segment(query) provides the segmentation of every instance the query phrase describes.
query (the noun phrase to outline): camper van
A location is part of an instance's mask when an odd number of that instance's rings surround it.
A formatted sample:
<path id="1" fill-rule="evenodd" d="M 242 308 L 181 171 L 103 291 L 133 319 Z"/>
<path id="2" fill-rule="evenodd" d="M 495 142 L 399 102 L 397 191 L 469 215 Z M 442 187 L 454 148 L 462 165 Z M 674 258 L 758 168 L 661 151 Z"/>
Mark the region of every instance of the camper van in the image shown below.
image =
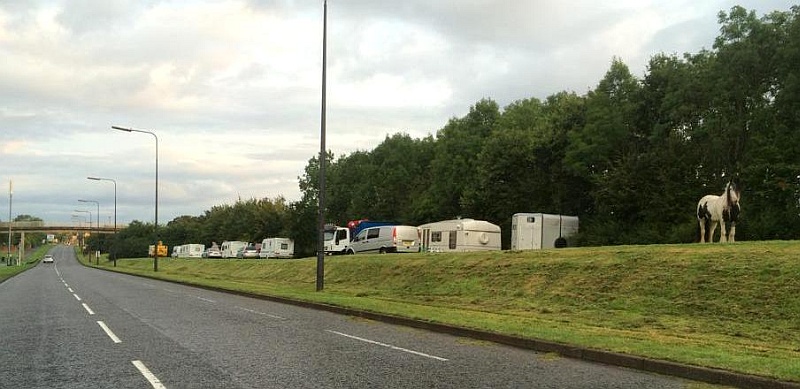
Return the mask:
<path id="1" fill-rule="evenodd" d="M 222 258 L 237 258 L 237 252 L 248 245 L 248 242 L 240 241 L 224 241 L 221 246 Z"/>
<path id="2" fill-rule="evenodd" d="M 456 252 L 501 250 L 501 227 L 486 221 L 470 219 L 455 219 L 425 224 L 420 226 L 422 245 L 422 251 L 433 252 Z"/>
<path id="3" fill-rule="evenodd" d="M 578 232 L 579 224 L 579 220 L 577 216 L 572 216 L 536 213 L 517 213 L 512 216 L 511 247 L 512 250 L 546 249 L 566 246 L 566 238 Z"/>
<path id="4" fill-rule="evenodd" d="M 379 253 L 420 252 L 419 237 L 419 233 L 417 227 L 400 225 L 370 227 L 362 230 L 353 238 L 347 250 L 347 254 L 368 253 Z"/>
<path id="5" fill-rule="evenodd" d="M 261 243 L 260 258 L 292 258 L 294 255 L 294 241 L 288 238 L 265 238 Z"/>

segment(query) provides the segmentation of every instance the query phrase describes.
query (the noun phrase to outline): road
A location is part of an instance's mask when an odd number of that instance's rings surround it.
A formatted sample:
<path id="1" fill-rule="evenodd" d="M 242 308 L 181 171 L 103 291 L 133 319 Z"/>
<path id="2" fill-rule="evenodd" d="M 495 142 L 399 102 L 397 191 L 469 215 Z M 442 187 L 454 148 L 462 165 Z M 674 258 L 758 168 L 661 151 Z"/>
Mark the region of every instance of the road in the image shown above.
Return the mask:
<path id="1" fill-rule="evenodd" d="M 689 381 L 621 368 L 585 362 L 489 343 L 309 309 L 87 268 L 77 262 L 70 246 L 53 247 L 54 264 L 42 264 L 0 284 L 0 388 L 441 388 L 684 388 Z"/>

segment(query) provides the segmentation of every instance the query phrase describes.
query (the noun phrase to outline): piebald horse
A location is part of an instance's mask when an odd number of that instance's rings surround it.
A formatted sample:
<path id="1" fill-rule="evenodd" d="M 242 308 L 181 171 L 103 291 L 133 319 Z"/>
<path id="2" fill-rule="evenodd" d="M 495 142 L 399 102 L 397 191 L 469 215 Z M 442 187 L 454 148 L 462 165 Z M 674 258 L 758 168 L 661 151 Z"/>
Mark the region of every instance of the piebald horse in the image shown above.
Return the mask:
<path id="1" fill-rule="evenodd" d="M 721 233 L 719 242 L 735 242 L 735 225 L 741 210 L 739 202 L 741 193 L 738 182 L 735 179 L 728 182 L 722 195 L 705 195 L 699 202 L 697 208 L 697 217 L 700 228 L 700 242 L 704 244 L 706 235 L 706 223 L 709 223 L 709 229 L 708 242 L 713 242 L 715 230 L 718 224 L 720 225 Z M 731 226 L 729 235 L 726 234 L 726 223 L 730 222 Z"/>

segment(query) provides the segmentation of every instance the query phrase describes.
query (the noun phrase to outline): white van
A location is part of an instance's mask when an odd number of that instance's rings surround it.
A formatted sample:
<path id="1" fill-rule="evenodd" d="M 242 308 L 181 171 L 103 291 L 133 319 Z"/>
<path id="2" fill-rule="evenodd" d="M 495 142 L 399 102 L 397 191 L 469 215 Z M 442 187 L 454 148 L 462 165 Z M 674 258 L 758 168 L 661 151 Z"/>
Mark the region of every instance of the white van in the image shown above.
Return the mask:
<path id="1" fill-rule="evenodd" d="M 240 241 L 224 241 L 221 246 L 222 258 L 237 258 L 237 252 L 248 245 L 248 242 Z"/>
<path id="2" fill-rule="evenodd" d="M 420 252 L 419 235 L 419 231 L 417 227 L 401 225 L 394 226 L 382 226 L 366 228 L 358 233 L 352 240 L 348 249 L 348 254 L 365 253 L 379 253 Z"/>
<path id="3" fill-rule="evenodd" d="M 292 258 L 294 255 L 294 241 L 288 238 L 267 238 L 262 240 L 260 253 L 259 254 L 260 258 Z"/>

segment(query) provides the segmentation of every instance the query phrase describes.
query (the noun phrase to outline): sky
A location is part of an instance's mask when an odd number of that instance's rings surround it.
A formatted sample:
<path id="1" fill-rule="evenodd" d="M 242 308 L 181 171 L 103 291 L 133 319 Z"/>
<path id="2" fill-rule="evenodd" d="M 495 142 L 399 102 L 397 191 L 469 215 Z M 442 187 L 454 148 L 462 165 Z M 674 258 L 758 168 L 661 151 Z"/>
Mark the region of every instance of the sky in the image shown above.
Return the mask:
<path id="1" fill-rule="evenodd" d="M 91 216 L 105 226 L 113 223 L 115 185 L 118 223 L 154 222 L 156 153 L 158 147 L 158 221 L 160 226 L 181 215 L 200 216 L 211 207 L 254 198 L 299 200 L 298 178 L 320 149 L 323 0 L 61 0 L 0 0 L 0 204 L 10 203 L 12 218 L 25 213 L 53 223 L 79 223 Z M 463 117 L 478 100 L 490 97 L 502 107 L 522 98 L 541 98 L 563 91 L 583 94 L 595 88 L 615 57 L 621 59 L 636 77 L 644 77 L 649 58 L 660 53 L 681 55 L 711 48 L 719 30 L 717 14 L 738 4 L 759 14 L 790 10 L 792 1 L 764 0 L 723 1 L 719 0 L 405 0 L 401 1 L 328 0 L 326 146 L 337 157 L 358 150 L 371 150 L 388 136 L 402 132 L 416 138 L 434 135 L 453 117 Z M 113 126 L 149 131 L 156 135 L 112 130 Z M 0 208 L 0 221 L 8 221 L 10 206 Z M 90 176 L 113 179 L 117 182 L 87 180 Z"/>

